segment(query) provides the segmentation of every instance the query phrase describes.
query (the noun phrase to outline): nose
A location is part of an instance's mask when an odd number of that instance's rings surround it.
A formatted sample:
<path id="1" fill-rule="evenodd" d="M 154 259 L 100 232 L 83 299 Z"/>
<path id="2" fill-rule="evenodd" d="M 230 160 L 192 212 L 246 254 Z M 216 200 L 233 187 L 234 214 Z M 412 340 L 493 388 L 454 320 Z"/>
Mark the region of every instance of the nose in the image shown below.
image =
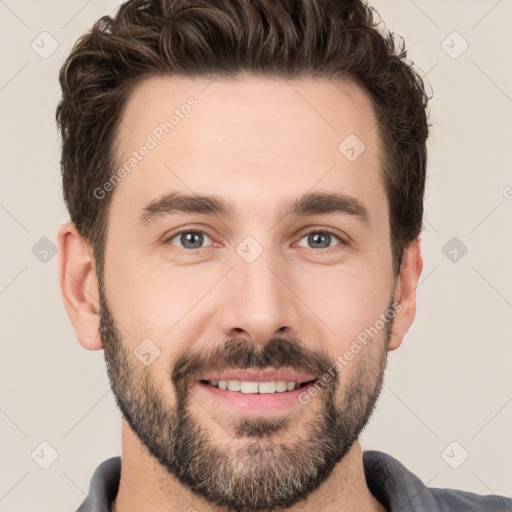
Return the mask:
<path id="1" fill-rule="evenodd" d="M 301 301 L 294 291 L 295 286 L 293 274 L 288 264 L 274 252 L 266 248 L 257 259 L 250 263 L 237 256 L 234 260 L 234 267 L 226 277 L 223 287 L 219 316 L 220 327 L 226 337 L 238 337 L 242 334 L 256 344 L 266 344 L 273 337 L 284 334 L 295 335 L 300 332 L 301 314 Z"/>

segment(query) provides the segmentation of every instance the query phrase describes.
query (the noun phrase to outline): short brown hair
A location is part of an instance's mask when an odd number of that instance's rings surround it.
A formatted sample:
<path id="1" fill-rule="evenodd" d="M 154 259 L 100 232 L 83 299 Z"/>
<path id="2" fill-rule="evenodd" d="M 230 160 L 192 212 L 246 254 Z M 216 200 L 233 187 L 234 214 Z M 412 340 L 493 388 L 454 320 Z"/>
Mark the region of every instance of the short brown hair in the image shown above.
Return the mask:
<path id="1" fill-rule="evenodd" d="M 62 135 L 62 154 L 61 163 L 64 199 L 72 221 L 81 235 L 91 244 L 98 269 L 102 272 L 110 195 L 99 201 L 93 194 L 93 190 L 105 183 L 114 174 L 116 135 L 122 113 L 132 88 L 145 78 L 161 74 L 194 77 L 235 77 L 244 73 L 262 77 L 346 79 L 352 80 L 368 94 L 375 110 L 383 152 L 381 163 L 390 210 L 391 243 L 395 276 L 399 273 L 403 249 L 419 235 L 422 229 L 423 201 L 426 171 L 428 126 L 426 109 L 429 99 L 420 76 L 406 60 L 407 56 L 403 39 L 397 44 L 393 34 L 379 31 L 373 17 L 374 9 L 359 0 L 132 0 L 122 4 L 114 17 L 104 16 L 95 23 L 92 29 L 78 40 L 60 71 L 62 97 L 55 115 Z"/>

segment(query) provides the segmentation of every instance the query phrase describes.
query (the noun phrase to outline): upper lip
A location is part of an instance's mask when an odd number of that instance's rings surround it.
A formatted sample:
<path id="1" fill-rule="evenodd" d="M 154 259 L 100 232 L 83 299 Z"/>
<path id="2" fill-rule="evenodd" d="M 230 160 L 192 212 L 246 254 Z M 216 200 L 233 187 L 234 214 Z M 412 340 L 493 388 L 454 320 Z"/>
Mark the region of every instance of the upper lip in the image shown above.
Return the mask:
<path id="1" fill-rule="evenodd" d="M 228 370 L 220 372 L 212 373 L 202 376 L 201 380 L 229 380 L 252 381 L 256 381 L 260 382 L 265 381 L 292 381 L 300 383 L 307 382 L 315 379 L 313 375 L 301 374 L 291 369 L 271 370 L 262 370 L 253 369 L 249 370 Z"/>

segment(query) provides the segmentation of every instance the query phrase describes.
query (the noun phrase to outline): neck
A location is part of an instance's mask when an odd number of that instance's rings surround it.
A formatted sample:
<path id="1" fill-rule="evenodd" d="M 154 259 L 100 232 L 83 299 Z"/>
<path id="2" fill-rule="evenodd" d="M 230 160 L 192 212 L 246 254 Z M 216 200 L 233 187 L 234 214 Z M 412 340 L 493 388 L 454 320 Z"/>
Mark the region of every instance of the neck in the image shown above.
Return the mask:
<path id="1" fill-rule="evenodd" d="M 118 494 L 111 504 L 111 512 L 134 512 L 142 510 L 153 512 L 165 512 L 181 510 L 208 512 L 225 512 L 225 510 L 209 503 L 186 488 L 172 475 L 168 474 L 156 460 L 148 454 L 124 419 L 122 425 L 122 459 L 121 474 Z M 367 486 L 365 477 L 360 444 L 356 441 L 351 448 L 326 481 L 315 491 L 297 505 L 287 509 L 288 512 L 315 512 L 319 510 L 326 512 L 385 512 L 385 508 L 373 496 Z"/>

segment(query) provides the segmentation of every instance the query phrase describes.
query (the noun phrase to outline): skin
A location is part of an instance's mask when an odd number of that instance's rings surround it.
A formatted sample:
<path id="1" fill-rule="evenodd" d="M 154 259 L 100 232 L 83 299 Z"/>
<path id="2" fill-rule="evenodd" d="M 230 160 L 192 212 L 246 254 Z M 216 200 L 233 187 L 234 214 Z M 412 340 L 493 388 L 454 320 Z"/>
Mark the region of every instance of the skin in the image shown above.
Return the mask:
<path id="1" fill-rule="evenodd" d="M 91 351 L 105 348 L 111 382 L 119 385 L 115 396 L 133 410 L 159 412 L 168 421 L 184 395 L 191 424 L 208 435 L 209 446 L 220 450 L 235 476 L 249 478 L 271 466 L 262 448 L 273 448 L 272 461 L 284 456 L 278 448 L 286 447 L 301 453 L 319 448 L 313 442 L 310 424 L 325 425 L 320 422 L 330 402 L 342 415 L 355 409 L 347 400 L 348 391 L 361 389 L 361 404 L 369 407 L 377 399 L 388 352 L 399 348 L 414 319 L 416 306 L 415 290 L 423 267 L 419 238 L 406 247 L 398 280 L 392 272 L 388 203 L 379 164 L 380 141 L 370 100 L 358 86 L 348 81 L 337 83 L 312 79 L 289 81 L 246 77 L 233 80 L 212 80 L 157 76 L 144 80 L 130 96 L 118 136 L 117 162 L 122 165 L 162 121 L 194 95 L 199 104 L 114 188 L 109 213 L 103 284 L 99 283 L 91 247 L 70 222 L 61 226 L 58 235 L 61 292 L 80 344 Z M 172 371 L 185 354 L 191 354 L 202 364 L 217 347 L 221 368 L 227 340 L 241 340 L 251 355 L 265 349 L 271 339 L 297 340 L 297 364 L 308 366 L 313 360 L 333 362 L 347 351 L 359 333 L 376 322 L 393 300 L 400 304 L 391 327 L 384 329 L 336 375 L 336 380 L 306 405 L 295 404 L 288 414 L 269 414 L 266 420 L 290 419 L 269 435 L 235 435 L 242 418 L 226 405 L 207 398 L 195 384 L 177 388 Z M 111 507 L 116 512 L 185 510 L 218 511 L 229 509 L 194 492 L 153 455 L 124 417 L 122 424 L 122 468 L 119 492 Z M 286 509 L 294 511 L 385 511 L 366 486 L 358 431 L 353 439 L 345 439 L 346 451 L 318 486 Z M 169 191 L 220 195 L 242 213 L 232 219 L 199 213 L 166 215 L 144 228 L 137 220 L 146 204 Z M 359 200 L 369 211 L 369 224 L 342 213 L 283 218 L 283 203 L 309 191 L 342 192 Z M 355 161 L 349 161 L 337 147 L 350 134 L 356 134 L 367 148 Z M 161 353 L 148 367 L 131 355 L 142 340 L 150 338 Z M 183 238 L 169 236 L 187 226 L 206 233 L 201 249 L 185 249 Z M 263 248 L 261 255 L 249 265 L 235 249 L 249 235 Z M 259 469 L 251 466 L 246 457 L 235 472 L 237 457 L 256 441 L 262 450 Z M 314 247 L 307 235 L 328 229 L 340 234 L 340 240 L 332 237 L 329 249 Z M 141 421 L 138 426 L 164 443 L 166 431 L 151 429 Z M 353 416 L 356 426 L 364 427 L 372 410 Z M 258 418 L 252 417 L 245 424 L 255 426 Z"/>

